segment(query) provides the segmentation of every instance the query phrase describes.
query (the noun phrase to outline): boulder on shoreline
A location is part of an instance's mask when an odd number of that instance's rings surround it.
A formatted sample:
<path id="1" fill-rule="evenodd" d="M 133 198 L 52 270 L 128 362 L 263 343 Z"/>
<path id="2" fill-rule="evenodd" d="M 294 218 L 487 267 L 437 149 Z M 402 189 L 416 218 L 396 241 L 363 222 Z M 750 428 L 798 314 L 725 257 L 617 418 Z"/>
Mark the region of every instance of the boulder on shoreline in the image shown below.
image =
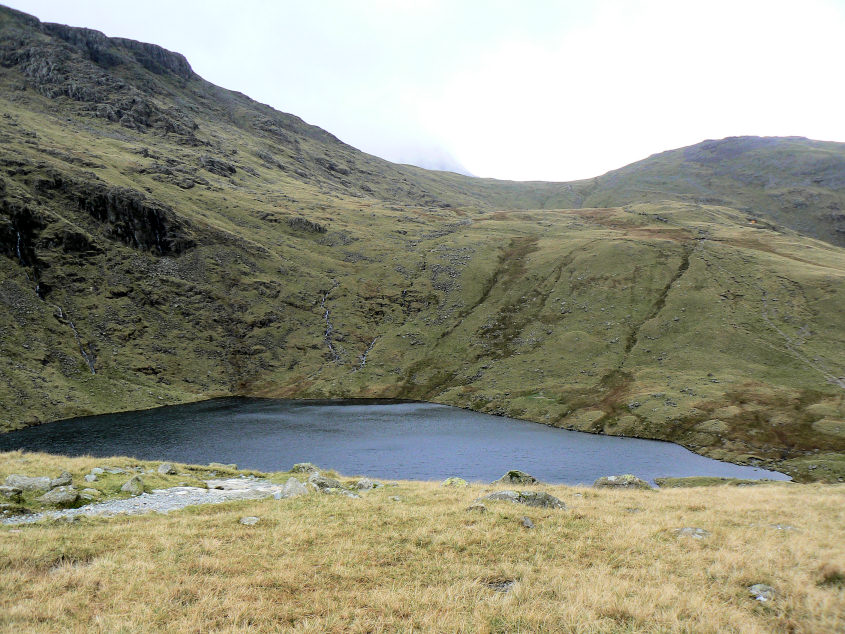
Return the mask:
<path id="1" fill-rule="evenodd" d="M 622 475 L 614 475 L 597 478 L 592 487 L 603 488 L 617 488 L 640 489 L 652 489 L 651 485 L 647 482 L 631 474 L 626 474 Z"/>
<path id="2" fill-rule="evenodd" d="M 308 495 L 310 492 L 307 486 L 294 477 L 290 477 L 284 485 L 282 490 L 274 494 L 275 499 L 281 499 L 297 497 L 304 495 Z"/>
<path id="3" fill-rule="evenodd" d="M 462 478 L 458 477 L 450 477 L 440 483 L 440 486 L 451 487 L 468 487 L 469 483 Z"/>
<path id="4" fill-rule="evenodd" d="M 367 478 L 361 478 L 355 483 L 355 487 L 359 490 L 368 490 L 377 488 L 383 486 L 380 482 Z"/>
<path id="5" fill-rule="evenodd" d="M 321 490 L 326 489 L 342 489 L 343 487 L 339 481 L 325 476 L 315 471 L 308 479 L 308 483 L 314 487 Z"/>
<path id="6" fill-rule="evenodd" d="M 492 484 L 530 485 L 536 484 L 540 482 L 534 477 L 529 474 L 519 470 L 510 470 Z"/>
<path id="7" fill-rule="evenodd" d="M 320 469 L 315 465 L 309 462 L 302 463 L 295 463 L 289 472 L 296 473 L 319 473 Z"/>

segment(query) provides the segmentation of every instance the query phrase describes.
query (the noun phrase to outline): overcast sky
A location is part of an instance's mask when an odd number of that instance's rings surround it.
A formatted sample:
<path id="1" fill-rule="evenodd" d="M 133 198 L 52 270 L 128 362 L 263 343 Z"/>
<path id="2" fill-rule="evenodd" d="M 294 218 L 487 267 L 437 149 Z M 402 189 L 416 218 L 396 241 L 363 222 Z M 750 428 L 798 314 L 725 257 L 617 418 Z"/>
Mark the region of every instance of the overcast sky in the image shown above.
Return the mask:
<path id="1" fill-rule="evenodd" d="M 461 167 L 474 175 L 523 180 L 569 180 L 595 176 L 660 151 L 731 135 L 794 135 L 845 142 L 845 0 L 602 0 L 594 2 L 583 0 L 328 0 L 230 1 L 0 0 L 47 21 L 90 27 L 111 35 L 151 42 L 185 54 L 195 71 L 206 79 L 319 125 L 356 147 L 391 160 L 433 167 Z"/>

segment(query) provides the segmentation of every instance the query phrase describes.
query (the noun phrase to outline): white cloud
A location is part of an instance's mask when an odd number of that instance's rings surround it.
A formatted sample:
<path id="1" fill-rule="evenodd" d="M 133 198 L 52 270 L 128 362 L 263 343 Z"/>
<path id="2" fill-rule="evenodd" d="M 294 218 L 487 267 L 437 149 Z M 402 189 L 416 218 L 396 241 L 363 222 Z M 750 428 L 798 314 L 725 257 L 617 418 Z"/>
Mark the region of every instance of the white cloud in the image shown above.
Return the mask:
<path id="1" fill-rule="evenodd" d="M 216 84 L 234 89 L 321 126 L 359 148 L 395 160 L 451 155 L 474 174 L 504 178 L 564 180 L 594 176 L 656 152 L 712 138 L 743 134 L 790 135 L 845 141 L 845 84 L 842 80 L 845 4 L 840 0 L 715 0 L 696 2 L 681 0 L 522 1 L 494 0 L 395 0 L 296 2 L 229 1 L 116 3 L 109 0 L 5 0 L 43 19 L 91 27 L 115 35 L 154 42 L 185 54 L 197 72 Z"/>
<path id="2" fill-rule="evenodd" d="M 591 24 L 565 33 L 558 41 L 509 40 L 477 58 L 452 75 L 439 92 L 419 100 L 418 117 L 450 143 L 457 158 L 476 174 L 521 179 L 567 179 L 593 176 L 658 151 L 714 137 L 743 134 L 800 135 L 845 141 L 845 120 L 838 114 L 845 95 L 845 84 L 840 81 L 845 25 L 843 14 L 827 3 L 730 2 L 606 3 Z"/>

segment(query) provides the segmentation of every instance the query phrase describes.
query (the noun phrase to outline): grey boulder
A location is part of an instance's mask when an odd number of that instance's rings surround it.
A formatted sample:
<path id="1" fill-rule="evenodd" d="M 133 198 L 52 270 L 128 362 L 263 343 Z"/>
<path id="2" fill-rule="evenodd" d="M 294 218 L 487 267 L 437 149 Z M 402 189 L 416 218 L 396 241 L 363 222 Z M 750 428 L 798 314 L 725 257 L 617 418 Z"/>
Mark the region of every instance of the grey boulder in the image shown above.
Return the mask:
<path id="1" fill-rule="evenodd" d="M 651 490 L 652 488 L 647 482 L 631 474 L 625 474 L 621 475 L 615 475 L 598 478 L 592 486 L 600 488 L 616 488 L 639 489 L 646 489 Z"/>
<path id="2" fill-rule="evenodd" d="M 334 479 L 324 476 L 318 472 L 313 474 L 308 478 L 308 482 L 313 486 L 320 490 L 331 489 L 341 489 L 343 488 L 340 482 Z"/>
<path id="3" fill-rule="evenodd" d="M 674 529 L 674 531 L 678 537 L 690 537 L 696 539 L 703 539 L 710 536 L 710 532 L 704 529 L 696 527 L 683 527 L 681 528 Z"/>
<path id="4" fill-rule="evenodd" d="M 376 481 L 372 480 L 368 478 L 362 478 L 356 482 L 355 487 L 359 490 L 368 490 L 377 488 L 383 485 Z"/>
<path id="5" fill-rule="evenodd" d="M 54 488 L 38 498 L 38 501 L 44 504 L 60 507 L 65 507 L 72 506 L 79 498 L 79 492 L 72 486 L 65 485 Z"/>
<path id="6" fill-rule="evenodd" d="M 168 463 L 163 463 L 158 467 L 157 472 L 162 475 L 173 475 L 177 473 L 177 471 L 172 464 Z"/>
<path id="7" fill-rule="evenodd" d="M 545 492 L 533 491 L 523 491 L 505 490 L 495 492 L 479 498 L 477 501 L 497 501 L 501 500 L 535 507 L 561 509 L 566 509 L 566 505 L 559 499 Z"/>
<path id="8" fill-rule="evenodd" d="M 537 484 L 538 480 L 529 474 L 526 473 L 519 470 L 511 470 L 506 473 L 498 480 L 494 484 L 528 485 Z"/>
<path id="9" fill-rule="evenodd" d="M 318 467 L 313 464 L 309 462 L 299 463 L 294 464 L 290 471 L 294 473 L 316 473 L 320 471 Z"/>
<path id="10" fill-rule="evenodd" d="M 766 584 L 754 584 L 748 588 L 749 595 L 761 602 L 767 602 L 775 598 L 776 594 L 776 590 L 773 587 Z"/>
<path id="11" fill-rule="evenodd" d="M 44 476 L 34 477 L 16 474 L 10 474 L 5 481 L 5 485 L 19 489 L 24 492 L 46 492 L 50 490 L 51 486 L 51 478 Z"/>
<path id="12" fill-rule="evenodd" d="M 239 519 L 240 524 L 251 526 L 257 524 L 260 520 L 260 518 L 255 516 L 246 516 Z"/>
<path id="13" fill-rule="evenodd" d="M 144 491 L 144 484 L 142 479 L 137 474 L 131 478 L 121 487 L 121 491 L 129 493 L 132 495 L 141 495 Z"/>
<path id="14" fill-rule="evenodd" d="M 281 490 L 274 495 L 275 499 L 291 498 L 309 494 L 309 490 L 306 485 L 295 478 L 291 477 L 287 481 Z"/>
<path id="15" fill-rule="evenodd" d="M 72 476 L 68 471 L 63 471 L 58 477 L 51 480 L 50 485 L 51 488 L 54 488 L 62 486 L 68 486 L 72 484 Z"/>

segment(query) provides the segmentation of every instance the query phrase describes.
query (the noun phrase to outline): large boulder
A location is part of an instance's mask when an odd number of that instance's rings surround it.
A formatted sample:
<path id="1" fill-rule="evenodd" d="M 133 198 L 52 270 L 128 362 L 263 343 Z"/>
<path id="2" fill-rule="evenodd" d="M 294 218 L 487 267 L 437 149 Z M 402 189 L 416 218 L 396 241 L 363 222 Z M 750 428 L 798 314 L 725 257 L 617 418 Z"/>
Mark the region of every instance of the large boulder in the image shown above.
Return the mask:
<path id="1" fill-rule="evenodd" d="M 177 473 L 177 471 L 174 466 L 170 463 L 165 462 L 160 465 L 157 469 L 158 474 L 163 475 L 173 475 Z"/>
<path id="2" fill-rule="evenodd" d="M 294 473 L 317 473 L 321 470 L 316 466 L 308 461 L 304 463 L 298 463 L 294 464 L 290 471 Z"/>
<path id="3" fill-rule="evenodd" d="M 650 489 L 652 488 L 649 483 L 631 474 L 625 474 L 623 475 L 615 475 L 603 477 L 596 480 L 593 485 L 594 487 L 603 488 Z"/>
<path id="4" fill-rule="evenodd" d="M 501 500 L 535 507 L 561 509 L 566 509 L 566 505 L 559 499 L 547 493 L 538 491 L 524 491 L 505 490 L 492 493 L 477 499 L 477 502 L 490 501 L 497 501 Z"/>
<path id="5" fill-rule="evenodd" d="M 63 471 L 58 477 L 51 480 L 50 485 L 51 488 L 54 488 L 62 486 L 68 486 L 72 484 L 72 476 L 68 471 Z"/>
<path id="6" fill-rule="evenodd" d="M 144 484 L 142 479 L 137 474 L 131 478 L 121 487 L 121 491 L 129 493 L 132 495 L 141 495 L 144 491 Z"/>
<path id="7" fill-rule="evenodd" d="M 44 476 L 38 476 L 34 477 L 16 474 L 10 474 L 5 481 L 5 485 L 19 489 L 24 492 L 46 492 L 50 490 L 51 486 L 51 478 Z"/>
<path id="8" fill-rule="evenodd" d="M 538 483 L 538 480 L 529 474 L 526 473 L 519 470 L 510 470 L 503 475 L 500 479 L 493 483 L 494 484 L 526 485 L 530 485 Z"/>
<path id="9" fill-rule="evenodd" d="M 278 492 L 273 496 L 278 499 L 297 497 L 309 494 L 310 492 L 307 486 L 295 478 L 291 477 L 286 482 L 281 491 Z"/>
<path id="10" fill-rule="evenodd" d="M 58 486 L 36 499 L 41 503 L 59 507 L 68 507 L 74 505 L 79 498 L 79 492 L 72 486 Z"/>
<path id="11" fill-rule="evenodd" d="M 343 488 L 340 482 L 334 479 L 325 476 L 318 472 L 313 474 L 308 478 L 308 482 L 313 486 L 320 490 L 331 489 L 341 489 Z"/>

